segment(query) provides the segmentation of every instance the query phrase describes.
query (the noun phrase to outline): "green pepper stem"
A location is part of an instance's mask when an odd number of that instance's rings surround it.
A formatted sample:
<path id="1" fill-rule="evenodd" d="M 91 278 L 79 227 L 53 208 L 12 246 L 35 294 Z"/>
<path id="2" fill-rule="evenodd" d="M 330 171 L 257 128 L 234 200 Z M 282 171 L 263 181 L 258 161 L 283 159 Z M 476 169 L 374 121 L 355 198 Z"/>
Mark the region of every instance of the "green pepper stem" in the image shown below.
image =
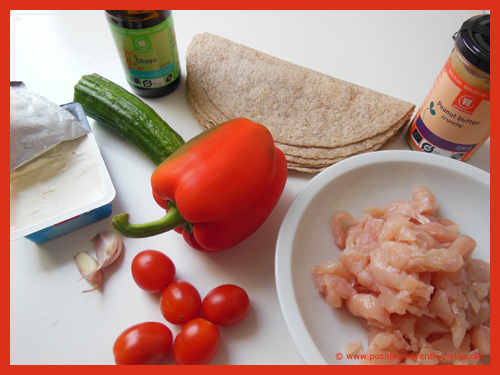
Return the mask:
<path id="1" fill-rule="evenodd" d="M 165 216 L 158 220 L 147 223 L 139 224 L 130 224 L 129 221 L 130 214 L 120 214 L 113 217 L 111 221 L 112 225 L 117 232 L 125 237 L 138 238 L 142 238 L 160 234 L 182 226 L 187 227 L 191 225 L 183 218 L 174 204 L 169 204 L 169 209 Z"/>

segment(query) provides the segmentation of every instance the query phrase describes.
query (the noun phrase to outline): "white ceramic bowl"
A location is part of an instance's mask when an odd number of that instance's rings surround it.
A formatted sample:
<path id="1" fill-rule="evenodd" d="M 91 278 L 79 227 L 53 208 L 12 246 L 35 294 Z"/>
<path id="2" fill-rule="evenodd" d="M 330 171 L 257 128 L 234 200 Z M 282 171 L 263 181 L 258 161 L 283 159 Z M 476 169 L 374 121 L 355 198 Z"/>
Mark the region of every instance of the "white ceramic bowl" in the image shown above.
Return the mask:
<path id="1" fill-rule="evenodd" d="M 310 272 L 310 267 L 328 260 L 336 260 L 340 251 L 334 244 L 331 232 L 330 221 L 333 213 L 339 210 L 346 210 L 358 219 L 367 205 L 376 205 L 382 207 L 395 200 L 411 200 L 414 187 L 419 184 L 428 187 L 434 194 L 440 206 L 438 216 L 450 219 L 460 225 L 460 232 L 474 238 L 478 244 L 473 256 L 489 262 L 490 212 L 490 191 L 489 174 L 473 166 L 441 156 L 410 151 L 380 151 L 352 157 L 336 164 L 314 177 L 299 193 L 291 205 L 284 219 L 278 236 L 275 269 L 278 295 L 282 311 L 289 330 L 298 348 L 307 364 L 358 364 L 358 361 L 346 358 L 344 347 L 346 343 L 359 339 L 365 351 L 368 345 L 366 332 L 361 326 L 358 318 L 351 315 L 345 308 L 333 309 L 326 304 L 324 297 L 316 291 Z M 343 358 L 339 360 L 337 353 L 343 354 Z"/>

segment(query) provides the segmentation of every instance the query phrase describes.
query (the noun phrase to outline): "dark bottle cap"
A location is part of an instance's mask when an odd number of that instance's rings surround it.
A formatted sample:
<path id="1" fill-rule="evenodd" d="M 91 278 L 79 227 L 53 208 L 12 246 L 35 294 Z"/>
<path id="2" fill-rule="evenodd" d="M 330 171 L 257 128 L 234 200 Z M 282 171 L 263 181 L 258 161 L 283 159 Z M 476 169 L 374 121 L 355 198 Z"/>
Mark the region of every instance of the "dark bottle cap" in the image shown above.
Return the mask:
<path id="1" fill-rule="evenodd" d="M 490 13 L 473 17 L 464 22 L 460 30 L 453 36 L 457 47 L 461 54 L 473 65 L 484 72 L 490 74 Z"/>

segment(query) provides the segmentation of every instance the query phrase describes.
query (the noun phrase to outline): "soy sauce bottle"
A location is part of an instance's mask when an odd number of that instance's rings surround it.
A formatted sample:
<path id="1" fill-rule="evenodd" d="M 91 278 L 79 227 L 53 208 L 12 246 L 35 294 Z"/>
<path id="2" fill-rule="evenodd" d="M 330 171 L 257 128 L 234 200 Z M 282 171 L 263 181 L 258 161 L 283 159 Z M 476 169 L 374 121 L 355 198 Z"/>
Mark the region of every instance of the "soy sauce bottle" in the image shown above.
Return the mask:
<path id="1" fill-rule="evenodd" d="M 152 98 L 165 96 L 175 91 L 181 82 L 181 73 L 172 14 L 172 10 L 105 10 L 105 14 L 113 36 L 128 82 L 135 93 L 144 97 Z"/>

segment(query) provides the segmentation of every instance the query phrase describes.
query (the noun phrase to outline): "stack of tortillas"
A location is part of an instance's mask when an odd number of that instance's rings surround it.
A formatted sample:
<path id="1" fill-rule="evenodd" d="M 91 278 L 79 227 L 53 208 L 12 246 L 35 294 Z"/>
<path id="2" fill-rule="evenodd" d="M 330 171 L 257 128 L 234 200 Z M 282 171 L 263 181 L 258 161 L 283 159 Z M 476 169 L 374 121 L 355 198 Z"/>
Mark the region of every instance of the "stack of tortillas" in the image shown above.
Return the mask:
<path id="1" fill-rule="evenodd" d="M 384 149 L 393 143 L 409 120 L 414 110 L 414 105 L 387 95 L 304 68 L 208 33 L 195 35 L 188 48 L 186 60 L 187 66 L 186 95 L 193 114 L 202 128 L 206 130 L 230 119 L 243 117 L 264 125 L 271 131 L 277 147 L 285 154 L 289 168 L 306 172 L 318 172 L 341 160 L 357 154 Z"/>

